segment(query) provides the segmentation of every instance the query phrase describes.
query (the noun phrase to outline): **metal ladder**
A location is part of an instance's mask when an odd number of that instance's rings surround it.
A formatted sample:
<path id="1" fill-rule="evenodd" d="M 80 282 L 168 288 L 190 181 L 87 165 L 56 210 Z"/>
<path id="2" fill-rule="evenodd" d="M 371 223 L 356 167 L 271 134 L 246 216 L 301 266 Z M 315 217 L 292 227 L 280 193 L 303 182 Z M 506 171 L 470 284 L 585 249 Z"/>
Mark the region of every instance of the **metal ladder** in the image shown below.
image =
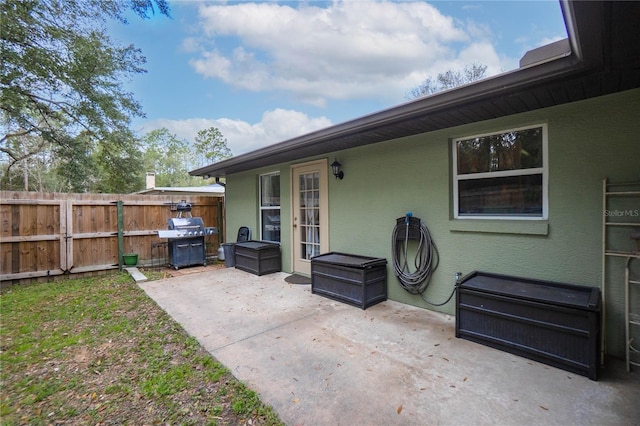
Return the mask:
<path id="1" fill-rule="evenodd" d="M 640 336 L 640 311 L 637 305 L 635 310 L 632 306 L 632 300 L 634 292 L 632 294 L 632 286 L 638 286 L 634 288 L 640 291 L 640 280 L 635 279 L 631 279 L 631 270 L 630 266 L 633 261 L 639 258 L 630 256 L 626 259 L 625 272 L 625 332 L 626 354 L 626 367 L 628 372 L 631 371 L 631 366 L 635 366 L 640 367 L 640 345 L 634 343 L 634 335 Z M 640 231 L 635 239 L 638 244 L 640 244 Z M 639 332 L 634 332 L 634 326 Z"/>
<path id="2" fill-rule="evenodd" d="M 634 265 L 640 262 L 640 214 L 635 199 L 640 200 L 640 182 L 610 183 L 606 177 L 603 181 L 603 216 L 602 239 L 603 248 L 602 269 L 602 295 L 603 299 L 601 341 L 601 364 L 603 364 L 606 350 L 606 307 L 608 258 L 624 258 L 624 299 L 623 303 L 625 314 L 625 354 L 627 371 L 631 371 L 632 366 L 640 367 L 640 278 Z M 630 229 L 632 233 L 628 234 L 634 242 L 634 246 L 630 251 L 620 237 L 626 233 L 623 229 Z M 617 230 L 617 241 L 613 241 L 609 231 Z M 613 203 L 612 199 L 618 199 L 619 203 Z M 616 244 L 616 248 L 609 246 Z"/>

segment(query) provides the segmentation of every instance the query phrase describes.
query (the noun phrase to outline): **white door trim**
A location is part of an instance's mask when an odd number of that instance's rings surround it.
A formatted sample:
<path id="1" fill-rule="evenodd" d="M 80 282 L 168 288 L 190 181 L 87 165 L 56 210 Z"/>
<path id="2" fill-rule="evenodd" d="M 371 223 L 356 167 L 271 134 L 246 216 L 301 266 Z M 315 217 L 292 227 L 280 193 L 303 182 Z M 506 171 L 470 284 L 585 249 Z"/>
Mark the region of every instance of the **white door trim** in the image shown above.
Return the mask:
<path id="1" fill-rule="evenodd" d="M 291 165 L 291 198 L 290 202 L 291 208 L 291 258 L 292 272 L 306 275 L 310 275 L 310 261 L 302 259 L 300 255 L 301 239 L 298 232 L 298 211 L 300 202 L 299 185 L 299 174 L 304 173 L 319 172 L 319 201 L 320 205 L 319 220 L 319 225 L 320 253 L 325 253 L 329 251 L 328 208 L 328 159 L 322 159 L 304 163 Z"/>

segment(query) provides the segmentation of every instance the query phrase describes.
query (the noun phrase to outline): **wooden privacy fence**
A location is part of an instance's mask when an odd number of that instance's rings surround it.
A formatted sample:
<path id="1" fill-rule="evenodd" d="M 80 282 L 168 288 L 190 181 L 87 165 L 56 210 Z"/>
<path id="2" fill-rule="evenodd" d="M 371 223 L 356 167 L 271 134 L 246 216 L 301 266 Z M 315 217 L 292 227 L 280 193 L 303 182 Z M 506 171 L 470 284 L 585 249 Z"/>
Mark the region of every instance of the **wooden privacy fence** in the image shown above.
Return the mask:
<path id="1" fill-rule="evenodd" d="M 164 264 L 166 255 L 166 241 L 157 236 L 157 230 L 167 229 L 167 220 L 176 215 L 175 205 L 184 198 L 193 205 L 191 215 L 203 218 L 205 226 L 223 229 L 224 201 L 223 197 L 171 195 L 77 194 L 0 191 L 0 281 L 12 281 L 67 274 L 87 273 L 118 268 L 123 261 L 119 256 L 123 253 L 137 253 L 140 265 Z M 215 256 L 220 243 L 220 235 L 206 236 L 207 256 Z"/>

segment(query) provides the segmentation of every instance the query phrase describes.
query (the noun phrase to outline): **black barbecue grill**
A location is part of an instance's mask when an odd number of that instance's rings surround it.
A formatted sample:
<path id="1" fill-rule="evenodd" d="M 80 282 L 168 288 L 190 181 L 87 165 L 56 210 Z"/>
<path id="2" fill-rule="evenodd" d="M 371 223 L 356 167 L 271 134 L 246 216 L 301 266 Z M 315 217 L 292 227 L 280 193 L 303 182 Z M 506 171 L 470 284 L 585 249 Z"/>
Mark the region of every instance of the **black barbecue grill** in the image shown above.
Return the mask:
<path id="1" fill-rule="evenodd" d="M 168 219 L 168 230 L 162 230 L 158 231 L 159 238 L 168 238 L 168 247 L 169 263 L 176 269 L 186 266 L 195 265 L 206 265 L 205 236 L 209 236 L 217 233 L 217 228 L 209 227 L 205 227 L 202 218 L 198 217 L 181 217 L 185 210 L 181 210 L 178 217 Z"/>

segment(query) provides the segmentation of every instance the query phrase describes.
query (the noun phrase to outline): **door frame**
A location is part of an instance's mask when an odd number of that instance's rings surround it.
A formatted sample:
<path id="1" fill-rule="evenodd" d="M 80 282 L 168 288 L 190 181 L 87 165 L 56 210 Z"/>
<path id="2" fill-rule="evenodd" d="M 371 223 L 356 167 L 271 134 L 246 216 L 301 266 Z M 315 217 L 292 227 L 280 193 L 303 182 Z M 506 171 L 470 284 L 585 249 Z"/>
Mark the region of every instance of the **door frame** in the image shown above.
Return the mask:
<path id="1" fill-rule="evenodd" d="M 329 220 L 328 216 L 329 212 L 328 199 L 328 162 L 327 158 L 308 162 L 296 164 L 290 166 L 290 179 L 291 233 L 290 249 L 291 253 L 291 265 L 292 273 L 298 273 L 306 275 L 310 275 L 310 264 L 301 268 L 296 256 L 296 247 L 300 242 L 298 237 L 296 219 L 297 215 L 296 208 L 299 203 L 299 193 L 295 191 L 297 186 L 296 182 L 300 173 L 316 171 L 320 173 L 319 177 L 320 203 L 319 221 L 320 225 L 320 253 L 325 253 L 329 251 Z M 300 262 L 305 263 L 308 261 L 300 259 Z"/>

